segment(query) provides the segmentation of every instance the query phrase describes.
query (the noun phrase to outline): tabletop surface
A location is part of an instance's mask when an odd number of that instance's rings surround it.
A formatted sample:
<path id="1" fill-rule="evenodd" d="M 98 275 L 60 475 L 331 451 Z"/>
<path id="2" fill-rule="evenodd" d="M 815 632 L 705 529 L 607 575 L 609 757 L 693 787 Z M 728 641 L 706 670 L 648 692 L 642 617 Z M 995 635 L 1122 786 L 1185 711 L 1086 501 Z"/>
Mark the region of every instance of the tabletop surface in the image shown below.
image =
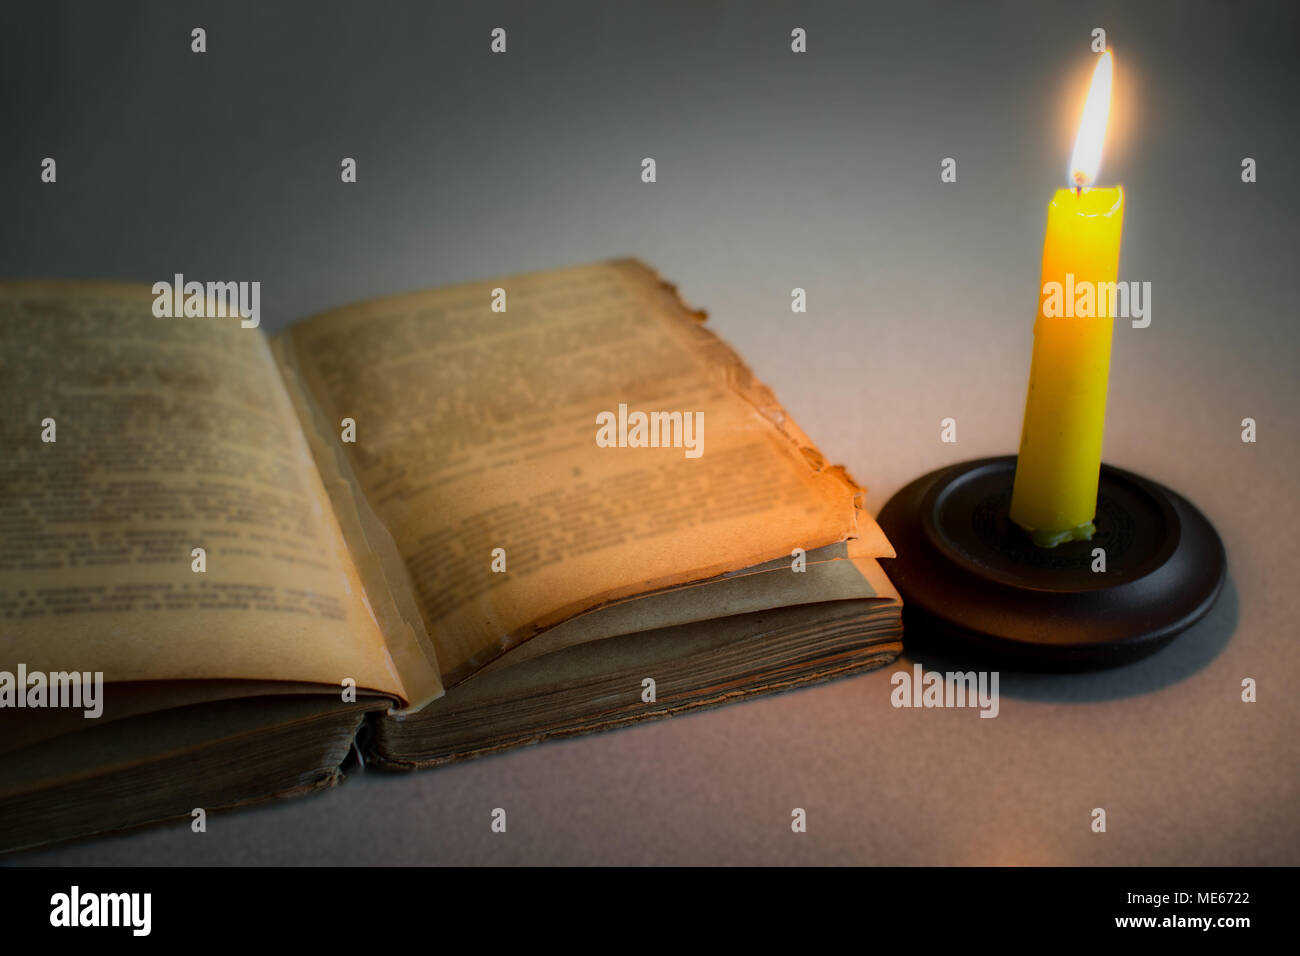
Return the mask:
<path id="1" fill-rule="evenodd" d="M 0 16 L 2 275 L 154 280 L 176 274 L 260 279 L 266 329 L 361 298 L 631 254 L 656 267 L 731 342 L 826 454 L 869 487 L 872 512 L 914 476 L 955 461 L 1015 452 L 1022 414 L 1046 202 L 1063 181 L 1095 26 L 1104 28 L 1116 59 L 1116 105 L 1101 178 L 1127 191 L 1121 278 L 1153 283 L 1150 327 L 1116 323 L 1104 460 L 1161 481 L 1193 501 L 1216 526 L 1228 551 L 1229 583 L 1212 613 L 1162 652 L 1125 669 L 1079 676 L 1001 675 L 1001 711 L 894 709 L 889 676 L 913 659 L 827 685 L 411 775 L 360 774 L 322 795 L 211 817 L 203 835 L 182 824 L 58 847 L 9 860 L 32 863 L 1300 864 L 1296 599 L 1297 315 L 1293 296 L 1300 192 L 1289 179 L 1298 148 L 1294 4 L 952 4 L 442 4 L 219 6 L 9 4 Z M 58 184 L 39 183 L 43 156 L 58 157 Z M 343 156 L 357 158 L 358 182 L 339 182 Z M 490 30 L 507 29 L 507 53 L 490 53 Z M 190 52 L 192 27 L 207 29 L 207 53 Z M 956 418 L 957 443 L 940 442 L 940 420 Z M 791 808 L 807 810 L 807 833 L 791 833 Z M 657 183 L 640 182 L 642 158 L 656 158 Z M 495 807 L 509 811 L 505 835 L 488 827 Z M 806 289 L 807 313 L 791 313 L 792 288 Z M 957 182 L 940 182 L 940 162 L 956 159 Z M 791 52 L 793 28 L 807 30 L 807 53 Z M 1242 183 L 1243 158 L 1256 159 L 1258 182 Z M 1107 833 L 1091 832 L 1095 807 L 1107 809 Z M 1257 420 L 1258 442 L 1240 440 L 1245 417 Z M 1258 702 L 1241 701 L 1246 677 L 1258 680 Z"/>

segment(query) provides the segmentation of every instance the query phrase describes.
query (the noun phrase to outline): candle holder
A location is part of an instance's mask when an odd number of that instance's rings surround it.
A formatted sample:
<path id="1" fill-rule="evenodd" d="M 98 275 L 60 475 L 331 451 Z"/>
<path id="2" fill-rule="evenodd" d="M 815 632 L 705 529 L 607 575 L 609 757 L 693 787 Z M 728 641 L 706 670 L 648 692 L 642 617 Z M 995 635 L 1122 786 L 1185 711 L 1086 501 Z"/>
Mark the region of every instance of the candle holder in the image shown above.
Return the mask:
<path id="1" fill-rule="evenodd" d="M 939 469 L 913 481 L 889 500 L 877 519 L 899 556 L 885 567 L 904 600 L 905 633 L 909 642 L 952 656 L 1015 669 L 1088 670 L 1125 664 L 1153 653 L 1204 616 L 1218 598 L 1226 577 L 1226 553 L 1210 521 L 1185 499 L 1151 480 L 1105 464 L 1101 466 L 1094 537 L 1041 549 L 1008 517 L 1017 457 L 1007 456 L 971 461 Z M 1098 570 L 1097 547 L 1104 550 L 1105 571 Z"/>

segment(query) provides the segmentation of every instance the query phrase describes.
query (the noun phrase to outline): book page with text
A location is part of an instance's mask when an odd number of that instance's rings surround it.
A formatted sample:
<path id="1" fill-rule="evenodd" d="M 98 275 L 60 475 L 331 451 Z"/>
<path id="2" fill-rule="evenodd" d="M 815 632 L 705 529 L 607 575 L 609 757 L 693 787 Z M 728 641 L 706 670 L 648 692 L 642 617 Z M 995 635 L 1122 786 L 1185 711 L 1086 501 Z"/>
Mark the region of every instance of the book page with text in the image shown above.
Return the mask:
<path id="1" fill-rule="evenodd" d="M 229 678 L 315 682 L 338 688 L 346 677 L 362 687 L 401 697 L 405 692 L 359 581 L 263 334 L 234 317 L 155 317 L 152 289 L 145 285 L 51 280 L 0 282 L 0 665 L 3 670 L 103 672 L 105 682 Z"/>
<path id="2" fill-rule="evenodd" d="M 412 583 L 448 687 L 545 627 L 611 600 L 701 579 L 852 538 L 858 555 L 892 556 L 892 551 L 863 505 L 862 491 L 841 468 L 828 465 L 768 391 L 651 270 L 631 259 L 367 301 L 302 321 L 276 341 L 289 377 L 300 379 L 347 464 L 349 479 L 391 534 Z M 657 413 L 654 447 L 634 413 Z M 343 441 L 338 425 L 348 418 L 355 423 L 354 441 Z"/>

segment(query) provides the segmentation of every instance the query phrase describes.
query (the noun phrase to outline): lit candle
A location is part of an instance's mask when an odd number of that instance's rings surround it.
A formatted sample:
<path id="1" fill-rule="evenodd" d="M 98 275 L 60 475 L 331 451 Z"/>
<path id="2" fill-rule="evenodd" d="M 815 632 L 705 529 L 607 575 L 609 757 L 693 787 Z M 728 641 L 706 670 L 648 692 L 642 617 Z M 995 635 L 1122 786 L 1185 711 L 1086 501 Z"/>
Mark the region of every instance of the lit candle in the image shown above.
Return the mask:
<path id="1" fill-rule="evenodd" d="M 1124 198 L 1122 188 L 1095 188 L 1110 99 L 1112 60 L 1109 50 L 1101 55 L 1095 68 L 1070 167 L 1071 188 L 1059 190 L 1049 205 L 1029 385 L 1009 517 L 1027 531 L 1038 546 L 1053 547 L 1065 541 L 1091 539 L 1094 531 L 1113 321 L 1107 307 L 1106 285 L 1117 281 Z"/>

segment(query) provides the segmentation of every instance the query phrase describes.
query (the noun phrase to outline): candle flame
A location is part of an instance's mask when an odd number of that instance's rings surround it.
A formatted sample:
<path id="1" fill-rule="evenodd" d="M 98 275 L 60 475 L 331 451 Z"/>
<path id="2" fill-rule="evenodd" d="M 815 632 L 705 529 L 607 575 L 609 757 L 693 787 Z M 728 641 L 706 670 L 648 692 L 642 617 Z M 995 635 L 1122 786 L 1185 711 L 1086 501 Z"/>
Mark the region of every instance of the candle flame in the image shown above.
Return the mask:
<path id="1" fill-rule="evenodd" d="M 1099 58 L 1094 70 L 1086 103 L 1080 123 L 1070 164 L 1070 184 L 1077 189 L 1085 188 L 1094 182 L 1099 170 L 1109 108 L 1113 71 L 1111 54 L 1108 49 Z"/>

